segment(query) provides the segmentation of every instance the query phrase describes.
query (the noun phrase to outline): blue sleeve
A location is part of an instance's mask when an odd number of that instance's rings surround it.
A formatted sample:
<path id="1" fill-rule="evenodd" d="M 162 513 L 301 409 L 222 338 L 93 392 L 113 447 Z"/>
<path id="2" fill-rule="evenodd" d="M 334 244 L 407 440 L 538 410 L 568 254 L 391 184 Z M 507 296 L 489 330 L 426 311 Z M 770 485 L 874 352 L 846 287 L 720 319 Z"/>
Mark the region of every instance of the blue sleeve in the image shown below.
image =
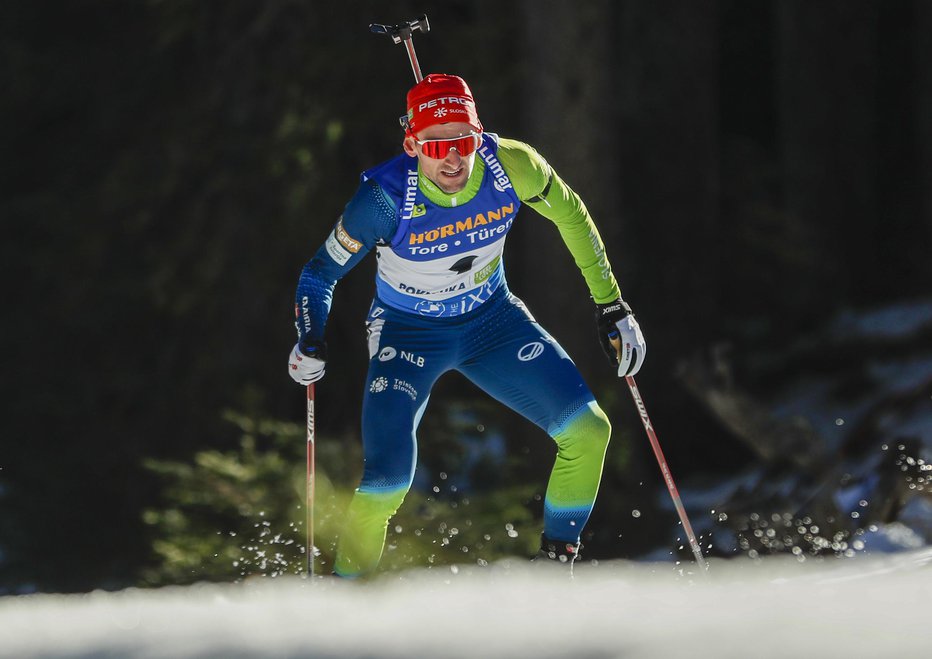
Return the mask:
<path id="1" fill-rule="evenodd" d="M 377 244 L 390 242 L 397 228 L 397 214 L 395 204 L 375 181 L 369 180 L 362 183 L 349 203 L 325 242 L 310 261 L 304 266 L 298 282 L 295 298 L 296 310 L 296 324 L 299 342 L 310 341 L 322 341 L 336 283 L 358 263 Z"/>

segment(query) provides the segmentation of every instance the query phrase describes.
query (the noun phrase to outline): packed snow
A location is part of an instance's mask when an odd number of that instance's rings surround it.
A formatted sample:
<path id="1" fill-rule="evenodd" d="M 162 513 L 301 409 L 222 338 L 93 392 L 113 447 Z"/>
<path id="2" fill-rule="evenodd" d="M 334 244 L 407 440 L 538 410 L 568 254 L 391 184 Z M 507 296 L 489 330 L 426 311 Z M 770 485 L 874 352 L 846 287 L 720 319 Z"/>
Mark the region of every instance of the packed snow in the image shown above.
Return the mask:
<path id="1" fill-rule="evenodd" d="M 175 657 L 331 657 L 336 658 L 485 657 L 586 658 L 631 657 L 776 657 L 797 656 L 862 657 L 925 656 L 932 641 L 928 604 L 932 596 L 932 550 L 799 563 L 791 558 L 713 560 L 706 574 L 694 564 L 613 562 L 578 566 L 572 581 L 564 570 L 506 561 L 486 567 L 458 567 L 389 574 L 365 584 L 328 579 L 260 578 L 238 584 L 208 585 L 76 595 L 32 595 L 0 598 L 0 657 Z"/>

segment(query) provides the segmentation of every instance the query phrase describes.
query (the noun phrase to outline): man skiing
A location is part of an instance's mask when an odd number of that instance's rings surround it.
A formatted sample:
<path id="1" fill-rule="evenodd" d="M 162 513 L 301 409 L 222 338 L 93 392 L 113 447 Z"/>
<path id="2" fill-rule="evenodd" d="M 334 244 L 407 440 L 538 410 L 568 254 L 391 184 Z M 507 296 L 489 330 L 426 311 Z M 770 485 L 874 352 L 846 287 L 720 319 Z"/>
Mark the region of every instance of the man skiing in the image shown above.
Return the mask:
<path id="1" fill-rule="evenodd" d="M 326 362 L 324 331 L 336 282 L 375 247 L 378 264 L 375 296 L 367 321 L 369 364 L 362 410 L 364 473 L 351 503 L 337 549 L 334 573 L 349 578 L 371 573 L 379 563 L 389 521 L 411 486 L 416 462 L 416 431 L 434 383 L 445 371 L 456 370 L 498 400 L 537 424 L 557 442 L 557 454 L 546 492 L 540 557 L 572 564 L 578 553 L 580 535 L 594 505 L 611 427 L 571 359 L 506 286 L 502 253 L 506 236 L 524 202 L 555 224 L 584 277 L 596 305 L 599 339 L 620 376 L 636 374 L 647 349 L 636 320 L 622 298 L 598 232 L 584 204 L 531 146 L 484 132 L 471 91 L 463 79 L 454 75 L 430 74 L 408 91 L 403 153 L 363 173 L 360 185 L 327 239 L 300 274 L 296 295 L 298 341 L 289 358 L 289 373 L 303 386 L 323 378 Z"/>

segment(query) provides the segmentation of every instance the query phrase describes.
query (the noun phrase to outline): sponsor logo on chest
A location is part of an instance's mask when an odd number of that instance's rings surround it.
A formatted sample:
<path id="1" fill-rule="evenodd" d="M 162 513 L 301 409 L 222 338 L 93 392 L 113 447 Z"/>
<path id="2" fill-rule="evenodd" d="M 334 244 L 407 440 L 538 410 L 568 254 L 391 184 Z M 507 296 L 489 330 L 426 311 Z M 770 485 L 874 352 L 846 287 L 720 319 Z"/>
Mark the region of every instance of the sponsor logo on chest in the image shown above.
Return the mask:
<path id="1" fill-rule="evenodd" d="M 498 228 L 493 225 L 504 226 L 501 220 L 508 220 L 514 213 L 514 202 L 495 209 L 491 209 L 463 219 L 429 230 L 418 232 L 410 232 L 408 240 L 408 246 L 430 243 L 446 238 L 464 234 L 465 238 L 473 243 L 484 238 L 478 237 L 479 231 L 486 228 L 485 234 L 489 229 Z"/>

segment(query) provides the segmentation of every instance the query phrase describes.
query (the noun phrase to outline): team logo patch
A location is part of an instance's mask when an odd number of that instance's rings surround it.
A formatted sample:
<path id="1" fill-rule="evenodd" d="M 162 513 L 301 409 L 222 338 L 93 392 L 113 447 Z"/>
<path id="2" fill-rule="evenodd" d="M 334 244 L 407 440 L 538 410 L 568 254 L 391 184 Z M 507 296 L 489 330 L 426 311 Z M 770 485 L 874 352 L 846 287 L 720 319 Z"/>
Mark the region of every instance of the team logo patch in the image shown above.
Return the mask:
<path id="1" fill-rule="evenodd" d="M 369 391 L 373 393 L 379 393 L 385 391 L 388 387 L 388 381 L 386 377 L 378 377 L 370 383 Z"/>
<path id="2" fill-rule="evenodd" d="M 441 316 L 444 312 L 445 306 L 442 302 L 436 301 L 421 300 L 415 307 L 415 309 L 419 314 L 427 316 Z"/>
<path id="3" fill-rule="evenodd" d="M 379 361 L 383 362 L 392 360 L 397 354 L 397 350 L 392 347 L 384 347 L 380 352 L 378 356 Z"/>
<path id="4" fill-rule="evenodd" d="M 361 242 L 351 237 L 345 230 L 343 226 L 343 217 L 341 215 L 334 230 L 334 234 L 339 243 L 348 251 L 353 254 L 358 253 L 362 246 Z"/>
<path id="5" fill-rule="evenodd" d="M 406 361 L 420 368 L 423 368 L 426 361 L 424 357 L 420 355 L 417 355 L 412 352 L 402 350 L 400 353 L 401 359 Z"/>
<path id="6" fill-rule="evenodd" d="M 416 204 L 413 209 L 412 218 L 416 217 L 420 217 L 426 215 L 426 209 L 425 204 Z"/>
<path id="7" fill-rule="evenodd" d="M 497 255 L 493 261 L 474 274 L 474 283 L 479 284 L 484 282 L 494 273 L 500 262 L 501 257 Z"/>
<path id="8" fill-rule="evenodd" d="M 536 341 L 524 345 L 518 350 L 517 355 L 518 359 L 523 362 L 527 362 L 537 358 L 544 352 L 544 345 L 540 342 Z"/>
<path id="9" fill-rule="evenodd" d="M 395 378 L 393 385 L 393 390 L 402 392 L 408 395 L 413 400 L 417 400 L 418 392 L 409 382 Z"/>
<path id="10" fill-rule="evenodd" d="M 344 248 L 337 238 L 334 230 L 328 237 L 325 244 L 326 250 L 329 256 L 337 263 L 342 266 L 348 262 L 352 256 L 352 254 Z"/>
<path id="11" fill-rule="evenodd" d="M 469 255 L 460 259 L 448 269 L 458 274 L 462 274 L 468 271 L 472 268 L 474 260 L 478 257 L 475 255 Z"/>

